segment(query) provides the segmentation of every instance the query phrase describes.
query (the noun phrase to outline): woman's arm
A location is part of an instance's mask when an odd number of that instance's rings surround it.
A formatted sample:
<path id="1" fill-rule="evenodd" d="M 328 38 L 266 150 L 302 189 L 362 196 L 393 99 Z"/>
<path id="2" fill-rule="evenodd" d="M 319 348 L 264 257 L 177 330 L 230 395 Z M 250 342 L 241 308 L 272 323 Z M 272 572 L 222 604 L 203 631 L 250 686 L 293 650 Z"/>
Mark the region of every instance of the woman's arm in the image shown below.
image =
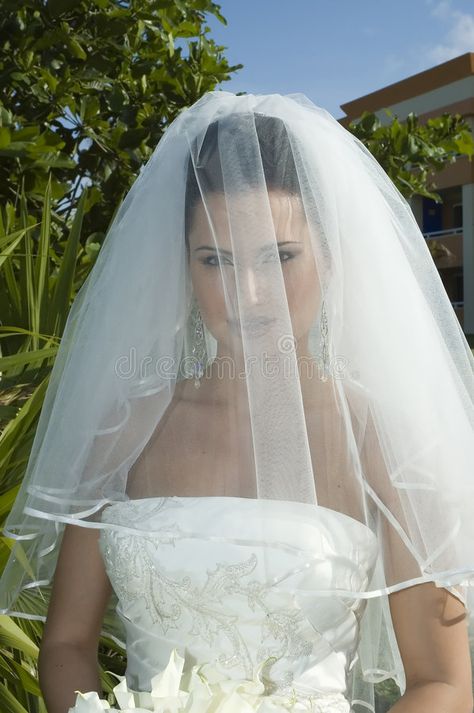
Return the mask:
<path id="1" fill-rule="evenodd" d="M 472 674 L 465 607 L 460 600 L 444 588 L 438 588 L 432 581 L 407 588 L 389 595 L 390 608 L 396 636 L 406 676 L 406 692 L 391 709 L 389 713 L 473 713 Z"/>
<path id="2" fill-rule="evenodd" d="M 39 653 L 39 681 L 48 713 L 65 713 L 74 705 L 76 698 L 75 690 L 95 691 L 102 696 L 99 674 L 97 651 L 103 618 L 112 590 L 98 545 L 99 529 L 66 524 L 56 567 L 50 603 Z"/>
<path id="3" fill-rule="evenodd" d="M 392 621 L 406 676 L 406 691 L 391 709 L 389 713 L 473 713 L 472 673 L 469 646 L 466 610 L 462 602 L 445 588 L 438 587 L 432 582 L 424 582 L 388 595 Z M 372 414 L 369 407 L 361 456 L 361 460 L 367 480 L 385 506 L 406 533 L 410 533 L 412 522 L 407 522 L 406 513 L 413 512 L 403 497 L 403 489 L 394 487 L 392 474 L 387 466 Z M 382 534 L 380 542 L 385 573 L 390 585 L 420 576 L 419 565 L 382 512 L 377 510 Z"/>

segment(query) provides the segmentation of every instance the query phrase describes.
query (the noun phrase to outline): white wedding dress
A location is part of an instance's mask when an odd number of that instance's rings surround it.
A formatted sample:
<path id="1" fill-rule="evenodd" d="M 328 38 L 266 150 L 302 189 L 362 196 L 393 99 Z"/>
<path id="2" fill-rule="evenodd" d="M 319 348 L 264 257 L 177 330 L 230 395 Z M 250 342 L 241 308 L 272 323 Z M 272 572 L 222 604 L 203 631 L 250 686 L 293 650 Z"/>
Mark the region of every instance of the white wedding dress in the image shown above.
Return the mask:
<path id="1" fill-rule="evenodd" d="M 349 713 L 348 683 L 357 655 L 359 622 L 366 600 L 323 595 L 327 589 L 366 590 L 378 551 L 377 537 L 367 526 L 348 516 L 327 508 L 296 502 L 221 496 L 173 496 L 124 501 L 107 506 L 103 512 L 99 544 L 109 578 L 118 598 L 117 612 L 125 626 L 127 659 L 126 684 L 135 691 L 151 691 L 151 677 L 164 670 L 175 647 L 185 661 L 185 668 L 210 662 L 230 680 L 253 679 L 260 665 L 265 696 L 293 698 L 295 710 L 309 710 L 325 713 Z M 122 528 L 107 528 L 106 523 L 119 523 Z"/>

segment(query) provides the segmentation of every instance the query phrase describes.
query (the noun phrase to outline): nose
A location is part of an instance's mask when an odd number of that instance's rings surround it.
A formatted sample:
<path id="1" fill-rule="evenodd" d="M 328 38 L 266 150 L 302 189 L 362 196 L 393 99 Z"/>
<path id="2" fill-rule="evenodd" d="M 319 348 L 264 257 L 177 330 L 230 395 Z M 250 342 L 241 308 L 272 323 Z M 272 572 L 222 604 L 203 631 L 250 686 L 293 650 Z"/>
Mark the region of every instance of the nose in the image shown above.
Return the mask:
<path id="1" fill-rule="evenodd" d="M 235 318 L 240 320 L 242 314 L 251 315 L 254 309 L 263 302 L 262 276 L 255 267 L 249 265 L 245 266 L 241 266 L 232 273 L 232 277 L 231 284 L 228 284 L 229 295 L 231 299 L 232 307 L 231 311 Z"/>
<path id="2" fill-rule="evenodd" d="M 235 280 L 237 281 L 236 290 L 240 312 L 248 316 L 253 315 L 261 315 L 268 310 L 272 297 L 275 291 L 274 274 L 265 264 L 261 264 L 257 261 L 253 261 L 244 265 L 240 265 L 235 274 Z"/>
<path id="3" fill-rule="evenodd" d="M 244 264 L 240 264 L 232 270 L 231 285 L 229 285 L 229 294 L 233 308 L 233 315 L 244 314 L 248 317 L 251 315 L 262 315 L 262 311 L 266 311 L 271 300 L 271 296 L 274 291 L 274 284 L 272 290 L 272 281 L 274 277 L 272 270 L 264 269 L 264 265 L 259 265 L 257 261 L 249 261 Z"/>
<path id="4" fill-rule="evenodd" d="M 255 268 L 249 266 L 244 268 L 240 277 L 240 283 L 239 287 L 242 303 L 250 306 L 258 303 L 258 279 Z M 260 280 L 261 282 L 261 275 Z"/>

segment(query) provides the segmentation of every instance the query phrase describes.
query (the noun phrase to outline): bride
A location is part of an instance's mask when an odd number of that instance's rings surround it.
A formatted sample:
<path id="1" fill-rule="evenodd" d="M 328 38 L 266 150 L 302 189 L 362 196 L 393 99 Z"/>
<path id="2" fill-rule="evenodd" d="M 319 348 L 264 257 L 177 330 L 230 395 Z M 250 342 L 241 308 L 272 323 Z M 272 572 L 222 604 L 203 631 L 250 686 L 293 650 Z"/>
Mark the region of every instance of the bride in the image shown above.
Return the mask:
<path id="1" fill-rule="evenodd" d="M 236 95 L 211 91 L 175 119 L 120 207 L 96 263 L 73 304 L 48 389 L 22 487 L 4 530 L 16 543 L 0 584 L 1 612 L 27 616 L 21 600 L 27 595 L 45 622 L 39 662 L 40 683 L 48 713 L 90 713 L 105 709 L 97 659 L 98 636 L 107 635 L 126 647 L 127 670 L 114 689 L 116 710 L 211 712 L 258 711 L 376 712 L 375 683 L 392 678 L 402 694 L 391 710 L 398 713 L 472 712 L 470 641 L 474 576 L 473 358 L 409 206 L 365 147 L 329 114 L 302 95 Z"/>

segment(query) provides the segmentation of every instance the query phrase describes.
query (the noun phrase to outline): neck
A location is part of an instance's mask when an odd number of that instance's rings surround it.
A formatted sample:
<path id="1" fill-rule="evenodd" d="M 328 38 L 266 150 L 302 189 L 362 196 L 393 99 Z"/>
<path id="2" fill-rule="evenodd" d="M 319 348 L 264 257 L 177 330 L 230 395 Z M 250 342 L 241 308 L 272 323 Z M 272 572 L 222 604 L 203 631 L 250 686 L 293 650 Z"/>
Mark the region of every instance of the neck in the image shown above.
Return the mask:
<path id="1" fill-rule="evenodd" d="M 215 403 L 237 406 L 248 406 L 247 377 L 243 355 L 234 353 L 219 341 L 215 359 L 208 366 L 201 380 L 200 395 L 209 397 Z M 308 347 L 307 338 L 298 340 L 296 348 L 296 361 L 303 398 L 313 399 L 324 385 L 320 378 L 317 361 L 310 352 Z M 286 368 L 294 367 L 294 363 L 289 354 L 281 353 L 283 375 Z M 273 357 L 270 362 L 270 374 L 275 373 L 274 369 L 275 361 Z M 287 367 L 284 363 L 285 358 L 289 362 Z M 250 360 L 250 366 L 254 363 Z"/>

